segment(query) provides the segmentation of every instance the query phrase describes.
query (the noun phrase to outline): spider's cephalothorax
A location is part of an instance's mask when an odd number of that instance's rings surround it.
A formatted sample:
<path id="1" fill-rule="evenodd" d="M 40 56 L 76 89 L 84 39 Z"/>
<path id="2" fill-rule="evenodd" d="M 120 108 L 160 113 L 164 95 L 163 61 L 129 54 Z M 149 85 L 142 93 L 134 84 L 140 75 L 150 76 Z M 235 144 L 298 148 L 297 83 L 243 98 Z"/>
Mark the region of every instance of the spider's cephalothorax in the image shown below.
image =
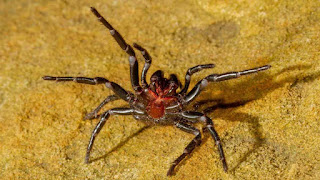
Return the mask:
<path id="1" fill-rule="evenodd" d="M 167 79 L 163 77 L 163 75 L 162 71 L 158 70 L 151 76 L 150 83 L 151 81 L 149 88 L 145 88 L 143 92 L 142 92 L 147 98 L 146 111 L 147 113 L 151 118 L 158 119 L 164 116 L 165 112 L 165 108 L 169 106 L 171 104 L 177 102 L 176 90 L 178 87 L 177 83 L 177 78 L 172 78 L 176 76 L 172 75 L 171 76 L 170 80 Z"/>
<path id="2" fill-rule="evenodd" d="M 124 89 L 118 84 L 101 77 L 90 78 L 84 77 L 60 77 L 44 76 L 43 80 L 68 81 L 74 81 L 74 82 L 94 85 L 101 84 L 105 84 L 107 88 L 111 89 L 115 94 L 109 96 L 92 112 L 86 115 L 85 119 L 101 118 L 93 131 L 88 145 L 85 160 L 86 164 L 89 162 L 90 152 L 93 146 L 95 138 L 106 122 L 110 115 L 131 115 L 136 119 L 141 120 L 149 124 L 169 125 L 173 125 L 186 132 L 194 134 L 195 138 L 189 143 L 183 152 L 172 164 L 166 175 L 172 175 L 176 166 L 189 154 L 193 151 L 195 147 L 201 145 L 201 132 L 191 124 L 199 122 L 204 124 L 206 129 L 212 136 L 218 148 L 224 171 L 228 169 L 220 139 L 214 128 L 214 125 L 211 119 L 203 113 L 194 111 L 188 111 L 185 109 L 186 105 L 193 101 L 198 94 L 207 86 L 209 82 L 217 82 L 237 78 L 241 76 L 269 69 L 272 66 L 268 65 L 238 72 L 230 72 L 222 74 L 212 74 L 202 79 L 188 92 L 191 76 L 202 69 L 213 68 L 214 64 L 206 64 L 198 65 L 189 69 L 186 74 L 184 87 L 182 87 L 176 76 L 172 74 L 169 79 L 164 78 L 162 71 L 158 70 L 150 77 L 150 85 L 146 81 L 146 74 L 151 64 L 151 58 L 148 52 L 143 48 L 137 44 L 133 44 L 134 48 L 140 51 L 145 59 L 145 63 L 142 71 L 141 80 L 141 85 L 139 82 L 138 63 L 133 49 L 123 38 L 100 14 L 95 8 L 91 8 L 93 13 L 104 26 L 108 28 L 111 34 L 121 48 L 129 55 L 130 73 L 131 82 L 134 93 Z M 107 103 L 118 99 L 122 99 L 130 105 L 126 108 L 113 108 L 102 113 L 98 114 L 101 108 Z M 180 93 L 175 91 L 180 87 Z"/>

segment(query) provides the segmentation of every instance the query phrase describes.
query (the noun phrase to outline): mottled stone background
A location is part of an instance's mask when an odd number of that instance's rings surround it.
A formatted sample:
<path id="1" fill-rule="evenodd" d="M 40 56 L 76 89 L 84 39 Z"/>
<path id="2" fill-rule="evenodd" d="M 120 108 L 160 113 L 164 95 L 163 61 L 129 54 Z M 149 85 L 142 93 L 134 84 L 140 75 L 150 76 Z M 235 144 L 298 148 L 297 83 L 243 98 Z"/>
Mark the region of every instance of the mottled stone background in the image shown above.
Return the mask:
<path id="1" fill-rule="evenodd" d="M 106 30 L 90 12 L 90 6 L 96 7 L 121 33 L 129 43 L 137 42 L 148 49 L 154 60 L 150 72 L 160 69 L 166 74 L 175 73 L 182 80 L 187 68 L 203 63 L 216 63 L 216 68 L 196 74 L 193 78 L 192 85 L 208 74 L 247 69 L 268 64 L 272 65 L 271 70 L 221 83 L 212 83 L 197 99 L 224 99 L 224 103 L 248 102 L 242 106 L 225 109 L 219 109 L 207 115 L 214 120 L 217 130 L 221 137 L 230 169 L 228 173 L 224 172 L 213 140 L 206 134 L 202 145 L 185 161 L 178 167 L 176 175 L 170 179 L 320 179 L 320 124 L 319 120 L 320 88 L 320 40 L 320 0 L 269 0 L 265 1 L 239 0 L 193 0 L 129 1 L 125 0 L 93 1 L 60 0 L 54 1 L 44 0 L 36 1 L 10 0 L 0 0 L 0 179 L 166 179 L 166 172 L 173 160 L 180 155 L 193 136 L 172 127 L 148 127 L 128 116 L 115 116 L 110 119 L 98 137 L 92 153 L 93 163 L 84 165 L 84 157 L 88 140 L 97 121 L 83 121 L 83 117 L 112 92 L 102 85 L 92 86 L 73 83 L 59 83 L 43 81 L 41 77 L 45 75 L 68 76 L 102 76 L 118 83 L 127 89 L 131 88 L 129 81 L 129 68 L 127 56 L 118 46 Z M 105 109 L 125 105 L 125 102 L 117 101 L 107 105 Z"/>

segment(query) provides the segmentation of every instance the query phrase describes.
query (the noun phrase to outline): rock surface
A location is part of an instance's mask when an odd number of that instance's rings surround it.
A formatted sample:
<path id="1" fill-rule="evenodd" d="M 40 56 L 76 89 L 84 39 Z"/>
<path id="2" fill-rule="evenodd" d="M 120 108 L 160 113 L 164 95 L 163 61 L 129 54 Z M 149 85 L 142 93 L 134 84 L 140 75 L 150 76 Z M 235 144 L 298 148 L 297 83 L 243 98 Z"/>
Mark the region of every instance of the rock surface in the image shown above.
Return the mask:
<path id="1" fill-rule="evenodd" d="M 70 83 L 57 83 L 44 81 L 40 78 L 45 75 L 62 76 L 102 76 L 120 84 L 126 89 L 130 88 L 128 59 L 106 30 L 90 12 L 90 6 L 96 7 L 124 37 L 130 44 L 136 42 L 144 46 L 153 57 L 153 63 L 148 75 L 158 69 L 164 70 L 166 75 L 174 73 L 182 80 L 187 69 L 198 64 L 215 63 L 216 69 L 206 70 L 193 76 L 192 85 L 210 73 L 220 73 L 247 69 L 268 64 L 272 65 L 271 70 L 225 82 L 211 84 L 196 100 L 213 99 L 223 99 L 225 103 L 247 102 L 243 105 L 226 109 L 219 109 L 208 114 L 214 121 L 217 130 L 221 137 L 230 170 L 224 173 L 214 141 L 205 133 L 203 143 L 192 155 L 177 168 L 176 175 L 171 179 L 320 179 L 320 123 L 319 119 L 320 89 L 320 40 L 320 2 L 315 0 L 267 1 L 180 0 L 176 1 L 163 0 L 154 2 L 146 1 L 50 1 L 46 0 L 38 2 L 13 0 L 0 2 L 0 145 L 0 175 L 4 179 L 166 179 L 166 173 L 172 161 L 180 155 L 193 136 L 172 127 L 148 127 L 129 116 L 116 116 L 111 118 L 99 135 L 92 152 L 93 163 L 84 164 L 84 157 L 88 140 L 97 121 L 86 121 L 82 120 L 86 113 L 94 109 L 111 92 L 103 86 L 93 86 Z M 104 109 L 126 105 L 119 100 L 107 105 Z M 142 57 L 139 55 L 141 69 Z"/>

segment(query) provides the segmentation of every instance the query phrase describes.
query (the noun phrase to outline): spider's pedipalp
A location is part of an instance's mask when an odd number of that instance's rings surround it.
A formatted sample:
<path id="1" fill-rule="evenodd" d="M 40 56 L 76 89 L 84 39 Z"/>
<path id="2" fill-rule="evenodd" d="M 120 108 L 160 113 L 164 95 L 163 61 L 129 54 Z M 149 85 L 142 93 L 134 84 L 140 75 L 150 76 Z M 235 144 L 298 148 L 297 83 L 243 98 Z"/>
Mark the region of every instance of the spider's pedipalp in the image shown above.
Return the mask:
<path id="1" fill-rule="evenodd" d="M 152 61 L 152 59 L 147 50 L 142 47 L 136 43 L 133 43 L 134 48 L 138 49 L 140 51 L 143 56 L 145 60 L 145 62 L 141 75 L 141 84 L 143 88 L 146 88 L 148 85 L 146 81 L 146 76 L 147 72 L 149 69 L 151 65 Z"/>
<path id="2" fill-rule="evenodd" d="M 191 80 L 191 76 L 195 73 L 200 71 L 204 69 L 213 68 L 216 66 L 213 64 L 201 64 L 203 65 L 198 65 L 188 69 L 186 74 L 185 77 L 185 83 L 184 88 L 178 93 L 181 94 L 185 94 L 187 91 Z"/>

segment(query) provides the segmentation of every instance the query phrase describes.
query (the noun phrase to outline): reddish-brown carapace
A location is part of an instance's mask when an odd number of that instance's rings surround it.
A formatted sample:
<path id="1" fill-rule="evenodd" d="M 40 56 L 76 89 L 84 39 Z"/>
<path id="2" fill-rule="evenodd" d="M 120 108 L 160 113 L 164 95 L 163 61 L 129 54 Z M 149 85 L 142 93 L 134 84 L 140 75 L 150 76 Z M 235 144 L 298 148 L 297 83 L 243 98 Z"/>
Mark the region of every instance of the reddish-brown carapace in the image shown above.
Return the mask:
<path id="1" fill-rule="evenodd" d="M 211 119 L 203 113 L 195 111 L 188 111 L 186 108 L 189 103 L 193 101 L 206 86 L 211 82 L 217 82 L 237 78 L 241 76 L 269 69 L 271 66 L 267 65 L 247 70 L 236 72 L 230 72 L 222 74 L 211 74 L 201 80 L 189 91 L 188 90 L 191 78 L 193 74 L 204 69 L 213 68 L 215 64 L 204 64 L 195 66 L 187 70 L 183 87 L 175 74 L 171 74 L 169 79 L 164 78 L 163 72 L 160 70 L 156 71 L 150 78 L 150 84 L 146 80 L 146 75 L 151 63 L 151 57 L 147 51 L 139 45 L 134 43 L 133 47 L 140 51 L 144 58 L 145 62 L 141 75 L 141 84 L 139 81 L 138 62 L 134 50 L 112 26 L 100 14 L 94 7 L 90 9 L 98 19 L 109 31 L 118 44 L 129 56 L 130 72 L 130 76 L 133 92 L 124 89 L 118 84 L 101 77 L 90 78 L 86 77 L 62 77 L 44 76 L 43 80 L 66 81 L 73 81 L 79 83 L 94 85 L 103 84 L 115 93 L 109 96 L 92 112 L 86 115 L 84 119 L 89 119 L 100 118 L 100 119 L 93 131 L 88 145 L 85 159 L 85 163 L 89 162 L 90 153 L 96 137 L 106 122 L 110 115 L 132 115 L 135 119 L 140 120 L 148 124 L 159 125 L 172 125 L 184 131 L 195 135 L 194 139 L 189 143 L 181 155 L 173 162 L 166 175 L 173 175 L 175 167 L 189 154 L 198 146 L 201 144 L 201 132 L 191 124 L 199 122 L 204 124 L 205 128 L 212 136 L 217 146 L 224 171 L 227 171 L 227 165 L 223 149 L 218 134 L 214 128 L 214 125 Z M 102 107 L 109 102 L 120 99 L 128 102 L 128 107 L 114 108 L 108 110 L 100 114 L 98 114 Z"/>
<path id="2" fill-rule="evenodd" d="M 164 116 L 165 112 L 165 109 L 172 104 L 178 101 L 177 97 L 175 96 L 176 94 L 176 90 L 178 87 L 178 82 L 176 76 L 172 74 L 170 80 L 167 79 L 163 77 L 163 75 L 162 71 L 158 70 L 151 78 L 150 82 L 151 82 L 149 87 L 144 90 L 143 95 L 144 93 L 147 97 L 146 111 L 149 116 L 155 119 L 158 119 Z"/>

